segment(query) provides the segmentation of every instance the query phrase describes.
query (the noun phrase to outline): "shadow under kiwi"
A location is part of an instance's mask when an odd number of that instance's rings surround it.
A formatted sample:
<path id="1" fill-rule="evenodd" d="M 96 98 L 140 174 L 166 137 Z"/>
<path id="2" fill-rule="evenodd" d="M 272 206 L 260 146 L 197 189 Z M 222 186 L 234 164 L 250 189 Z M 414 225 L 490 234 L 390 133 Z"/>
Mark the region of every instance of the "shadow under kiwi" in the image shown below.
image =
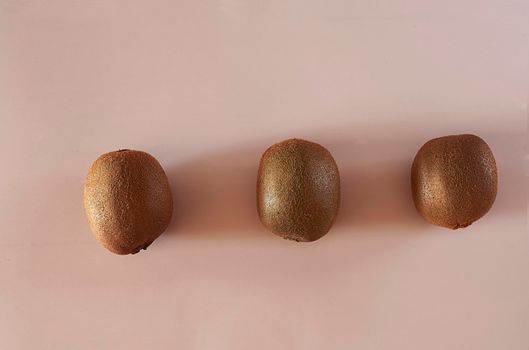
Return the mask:
<path id="1" fill-rule="evenodd" d="M 233 149 L 228 149 L 201 156 L 166 168 L 167 175 L 172 189 L 174 208 L 173 217 L 166 233 L 183 234 L 232 235 L 251 236 L 258 232 L 266 232 L 259 220 L 256 205 L 256 189 L 257 171 L 263 147 L 249 146 Z"/>
<path id="2" fill-rule="evenodd" d="M 359 142 L 352 138 L 348 140 L 338 140 L 330 141 L 327 145 L 337 161 L 341 177 L 341 207 L 335 225 L 339 227 L 347 227 L 352 229 L 348 233 L 357 234 L 373 231 L 391 234 L 410 234 L 421 233 L 433 227 L 416 211 L 412 196 L 410 178 L 412 161 L 418 148 L 415 142 L 406 140 L 372 139 L 365 139 Z"/>
<path id="3" fill-rule="evenodd" d="M 526 191 L 528 187 L 527 177 L 524 173 L 524 157 L 526 156 L 525 141 L 523 137 L 514 135 L 495 135 L 493 134 L 483 137 L 490 147 L 495 157 L 498 171 L 498 190 L 495 202 L 487 215 L 496 215 L 506 217 L 521 217 L 526 216 L 527 208 L 527 200 Z"/>

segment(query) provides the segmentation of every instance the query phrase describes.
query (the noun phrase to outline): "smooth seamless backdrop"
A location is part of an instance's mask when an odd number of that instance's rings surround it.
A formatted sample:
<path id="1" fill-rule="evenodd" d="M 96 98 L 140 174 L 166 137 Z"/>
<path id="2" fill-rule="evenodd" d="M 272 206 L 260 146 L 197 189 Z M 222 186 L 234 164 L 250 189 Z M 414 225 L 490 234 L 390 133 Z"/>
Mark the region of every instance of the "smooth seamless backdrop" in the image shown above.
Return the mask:
<path id="1" fill-rule="evenodd" d="M 0 0 L 0 231 L 0 349 L 288 349 L 525 350 L 529 348 L 529 237 L 527 223 L 527 179 L 525 171 L 529 85 L 529 2 L 500 0 L 396 1 L 248 1 Z M 139 255 L 119 257 L 104 250 L 91 235 L 82 208 L 82 184 L 89 165 L 99 154 L 124 147 L 144 150 L 154 155 L 166 169 L 174 191 L 175 215 L 169 231 Z M 270 144 L 293 136 L 321 143 L 332 152 L 342 172 L 342 207 L 331 233 L 313 244 L 298 244 L 277 238 L 260 225 L 255 208 L 255 180 L 260 155 Z M 499 173 L 499 195 L 489 214 L 465 230 L 455 232 L 427 225 L 414 210 L 409 185 L 410 164 L 418 148 L 431 137 L 461 132 L 478 134 L 489 143 L 497 158 Z"/>

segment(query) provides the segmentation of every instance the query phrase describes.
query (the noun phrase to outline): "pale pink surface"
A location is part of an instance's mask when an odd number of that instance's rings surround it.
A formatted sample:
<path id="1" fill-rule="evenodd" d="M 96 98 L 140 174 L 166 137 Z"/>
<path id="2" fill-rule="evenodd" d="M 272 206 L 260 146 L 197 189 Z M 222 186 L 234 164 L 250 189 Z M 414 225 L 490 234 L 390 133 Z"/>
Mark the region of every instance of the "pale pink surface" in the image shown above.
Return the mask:
<path id="1" fill-rule="evenodd" d="M 529 88 L 529 2 L 491 0 L 409 1 L 140 1 L 0 0 L 0 146 L 2 150 L 0 181 L 0 349 L 431 349 L 529 350 L 529 234 L 527 224 L 527 120 Z M 133 256 L 116 256 L 103 249 L 91 235 L 82 207 L 82 186 L 88 166 L 99 154 L 120 148 L 142 149 L 157 157 L 167 172 L 174 190 L 175 214 L 169 230 L 145 251 Z M 270 144 L 291 137 L 307 138 L 325 145 L 334 155 L 342 173 L 343 199 L 338 220 L 329 234 L 313 244 L 297 244 L 277 238 L 260 226 L 255 207 L 255 176 L 260 155 Z M 498 199 L 488 215 L 465 230 L 452 231 L 427 225 L 414 209 L 409 188 L 409 167 L 417 149 L 430 138 L 453 133 L 475 133 L 486 139 L 496 156 L 500 174 Z"/>

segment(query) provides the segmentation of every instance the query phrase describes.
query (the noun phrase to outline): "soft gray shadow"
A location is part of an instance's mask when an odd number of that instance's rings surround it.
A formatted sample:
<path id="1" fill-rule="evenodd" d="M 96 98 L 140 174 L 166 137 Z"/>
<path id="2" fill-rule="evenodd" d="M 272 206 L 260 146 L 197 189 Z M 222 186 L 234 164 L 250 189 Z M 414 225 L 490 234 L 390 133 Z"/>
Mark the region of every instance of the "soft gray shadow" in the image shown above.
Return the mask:
<path id="1" fill-rule="evenodd" d="M 498 191 L 495 203 L 487 215 L 495 215 L 507 217 L 518 216 L 525 216 L 527 208 L 527 199 L 525 193 L 527 179 L 524 174 L 524 161 L 526 142 L 522 134 L 518 135 L 496 135 L 492 134 L 483 136 L 491 148 L 496 160 L 498 171 Z"/>
<path id="2" fill-rule="evenodd" d="M 348 141 L 331 140 L 325 144 L 333 154 L 340 168 L 342 192 L 341 209 L 335 225 L 350 227 L 353 232 L 364 232 L 368 230 L 376 230 L 387 229 L 388 234 L 417 233 L 428 229 L 432 226 L 424 220 L 416 210 L 412 198 L 410 180 L 411 164 L 415 155 L 416 142 L 410 141 L 368 138 L 360 142 L 352 138 Z"/>
<path id="3" fill-rule="evenodd" d="M 168 229 L 168 233 L 186 234 L 231 235 L 239 234 L 247 236 L 259 231 L 262 227 L 258 218 L 256 206 L 256 180 L 258 166 L 261 154 L 266 145 L 260 147 L 252 146 L 242 146 L 236 149 L 229 149 L 205 155 L 189 161 L 169 167 L 166 170 L 173 192 L 174 206 L 173 218 Z"/>

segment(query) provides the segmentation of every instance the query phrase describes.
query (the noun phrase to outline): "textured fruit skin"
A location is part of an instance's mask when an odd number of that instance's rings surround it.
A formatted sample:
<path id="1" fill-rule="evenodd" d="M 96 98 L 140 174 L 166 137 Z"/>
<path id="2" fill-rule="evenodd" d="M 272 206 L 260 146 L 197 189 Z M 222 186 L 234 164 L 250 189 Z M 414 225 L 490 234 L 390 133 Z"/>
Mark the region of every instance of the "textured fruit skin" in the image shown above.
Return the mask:
<path id="1" fill-rule="evenodd" d="M 338 212 L 340 201 L 340 181 L 338 168 L 330 152 L 319 144 L 299 139 L 291 139 L 273 145 L 265 151 L 261 159 L 258 173 L 257 188 L 257 205 L 260 219 L 265 226 L 276 234 L 286 239 L 304 242 L 314 241 L 325 235 L 331 227 Z"/>
<path id="2" fill-rule="evenodd" d="M 172 194 L 166 174 L 156 159 L 147 153 L 133 150 L 122 150 L 104 154 L 95 160 L 90 168 L 85 181 L 84 192 L 84 207 L 91 229 L 99 242 L 110 251 L 117 254 L 133 254 L 147 248 L 167 227 L 171 219 L 173 208 Z"/>
<path id="3" fill-rule="evenodd" d="M 493 154 L 486 142 L 477 136 L 468 134 L 441 137 L 430 140 L 421 147 L 414 159 L 411 172 L 411 183 L 414 202 L 417 209 L 424 218 L 432 224 L 453 229 L 466 227 L 487 213 L 495 201 L 497 190 L 497 168 Z"/>

